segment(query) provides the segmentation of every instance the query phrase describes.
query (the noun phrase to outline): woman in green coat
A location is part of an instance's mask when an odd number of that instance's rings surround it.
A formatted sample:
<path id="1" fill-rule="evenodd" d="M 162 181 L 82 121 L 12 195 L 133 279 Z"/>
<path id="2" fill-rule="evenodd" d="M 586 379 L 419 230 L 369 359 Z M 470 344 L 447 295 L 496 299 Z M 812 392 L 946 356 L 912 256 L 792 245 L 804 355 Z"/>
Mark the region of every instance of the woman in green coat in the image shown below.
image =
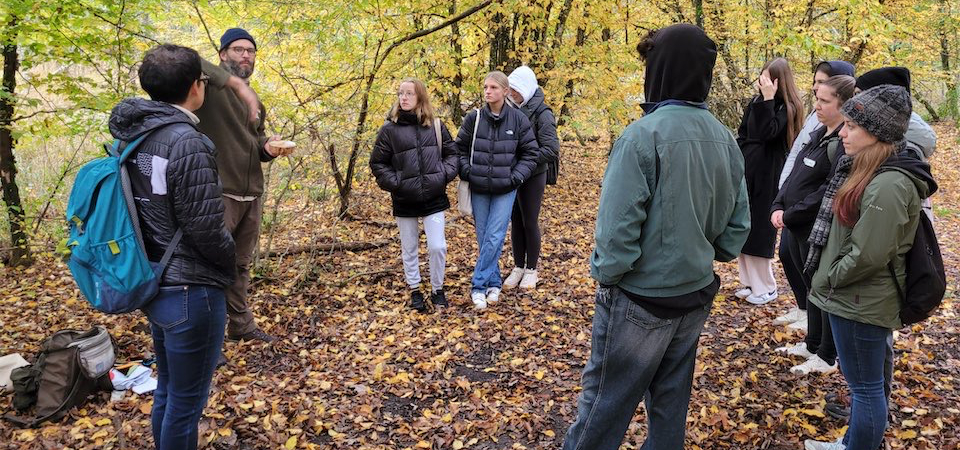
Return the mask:
<path id="1" fill-rule="evenodd" d="M 901 303 L 895 283 L 905 284 L 905 254 L 911 248 L 919 221 L 922 200 L 935 191 L 936 186 L 927 164 L 900 152 L 906 149 L 903 137 L 908 126 L 912 108 L 909 93 L 900 86 L 882 85 L 863 92 L 846 102 L 842 109 L 846 124 L 840 133 L 846 153 L 839 161 L 835 176 L 830 182 L 809 240 L 811 247 L 805 267 L 807 271 L 815 270 L 809 300 L 828 314 L 842 371 L 852 395 L 851 415 L 846 435 L 837 442 L 805 441 L 806 450 L 875 450 L 881 444 L 887 423 L 888 407 L 885 387 L 884 367 L 893 363 L 885 357 L 887 343 L 892 337 L 892 331 L 903 326 L 899 316 Z M 888 265 L 892 266 L 896 279 L 891 274 Z"/>

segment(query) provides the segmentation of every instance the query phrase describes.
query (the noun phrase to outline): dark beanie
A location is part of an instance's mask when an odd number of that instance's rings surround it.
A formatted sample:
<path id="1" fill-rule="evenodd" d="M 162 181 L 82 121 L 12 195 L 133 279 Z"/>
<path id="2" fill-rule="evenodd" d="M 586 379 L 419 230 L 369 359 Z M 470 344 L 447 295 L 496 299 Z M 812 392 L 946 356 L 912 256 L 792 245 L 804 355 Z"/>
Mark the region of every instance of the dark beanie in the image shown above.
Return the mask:
<path id="1" fill-rule="evenodd" d="M 908 91 L 910 90 L 911 78 L 910 71 L 904 67 L 883 67 L 866 72 L 858 77 L 856 83 L 856 87 L 862 90 L 866 90 L 881 85 L 886 84 L 895 85 L 903 87 Z"/>
<path id="2" fill-rule="evenodd" d="M 257 47 L 256 40 L 245 30 L 241 28 L 229 28 L 222 36 L 220 40 L 220 51 L 222 51 L 228 47 L 231 43 L 237 40 L 244 39 L 248 40 L 253 43 L 255 50 Z"/>
<path id="3" fill-rule="evenodd" d="M 886 84 L 871 88 L 858 94 L 846 102 L 842 107 L 841 111 L 844 116 L 864 128 L 882 142 L 897 143 L 903 139 L 908 127 L 912 111 L 912 102 L 909 94 L 904 87 Z"/>
<path id="4" fill-rule="evenodd" d="M 846 75 L 853 77 L 855 76 L 855 68 L 852 63 L 840 60 L 833 60 L 829 61 L 823 61 L 818 64 L 813 72 L 821 71 L 825 73 L 829 76 Z"/>

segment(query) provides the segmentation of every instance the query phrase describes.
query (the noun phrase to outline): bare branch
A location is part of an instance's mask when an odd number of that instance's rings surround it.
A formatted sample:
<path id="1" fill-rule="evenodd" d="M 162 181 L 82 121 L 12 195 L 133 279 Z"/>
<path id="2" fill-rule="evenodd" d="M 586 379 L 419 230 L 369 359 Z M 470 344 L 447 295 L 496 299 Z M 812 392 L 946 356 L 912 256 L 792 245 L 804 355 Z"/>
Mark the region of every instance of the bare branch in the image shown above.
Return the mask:
<path id="1" fill-rule="evenodd" d="M 216 51 L 220 50 L 219 49 L 214 39 L 213 38 L 200 10 L 196 0 L 191 4 L 196 12 L 199 19 L 204 29 L 212 47 Z"/>

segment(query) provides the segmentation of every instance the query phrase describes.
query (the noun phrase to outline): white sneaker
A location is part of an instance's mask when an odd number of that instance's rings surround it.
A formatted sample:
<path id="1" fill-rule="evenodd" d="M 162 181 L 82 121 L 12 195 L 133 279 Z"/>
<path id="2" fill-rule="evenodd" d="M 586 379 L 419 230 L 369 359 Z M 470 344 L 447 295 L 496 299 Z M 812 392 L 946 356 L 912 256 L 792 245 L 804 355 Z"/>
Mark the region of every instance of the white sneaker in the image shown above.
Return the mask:
<path id="1" fill-rule="evenodd" d="M 496 303 L 499 299 L 500 294 L 502 290 L 499 288 L 488 288 L 486 291 L 485 301 L 488 304 Z"/>
<path id="2" fill-rule="evenodd" d="M 736 291 L 734 295 L 738 298 L 743 299 L 745 299 L 751 295 L 752 295 L 752 291 L 750 287 L 746 287 L 737 291 Z"/>
<path id="3" fill-rule="evenodd" d="M 763 305 L 768 303 L 774 300 L 778 297 L 778 292 L 776 290 L 766 293 L 756 294 L 752 294 L 746 298 L 746 301 L 752 304 L 757 305 Z"/>
<path id="4" fill-rule="evenodd" d="M 515 287 L 520 284 L 525 272 L 524 268 L 515 267 L 511 272 L 509 276 L 504 280 L 503 285 L 503 289 L 511 289 Z"/>
<path id="5" fill-rule="evenodd" d="M 485 309 L 487 306 L 486 295 L 481 292 L 473 292 L 471 295 L 471 299 L 476 309 Z"/>
<path id="6" fill-rule="evenodd" d="M 789 329 L 801 331 L 806 332 L 808 327 L 808 322 L 806 317 L 802 318 L 802 319 L 787 325 Z"/>
<path id="7" fill-rule="evenodd" d="M 830 365 L 817 355 L 814 355 L 805 362 L 790 369 L 790 372 L 797 375 L 806 375 L 812 373 L 816 373 L 829 374 L 837 371 L 837 364 Z"/>
<path id="8" fill-rule="evenodd" d="M 843 437 L 834 442 L 829 442 L 817 441 L 810 439 L 805 440 L 804 445 L 805 450 L 845 450 L 846 446 L 842 442 Z"/>
<path id="9" fill-rule="evenodd" d="M 814 354 L 808 351 L 806 344 L 803 342 L 794 345 L 781 347 L 775 349 L 775 351 L 780 352 L 786 353 L 793 356 L 799 356 L 805 359 L 811 358 Z"/>
<path id="10" fill-rule="evenodd" d="M 793 323 L 806 318 L 806 311 L 800 309 L 796 307 L 792 307 L 789 311 L 782 315 L 774 319 L 773 324 L 776 325 L 784 325 Z"/>
<path id="11" fill-rule="evenodd" d="M 523 276 L 521 281 L 518 286 L 523 289 L 535 289 L 538 281 L 538 275 L 536 269 L 524 269 L 523 272 Z"/>

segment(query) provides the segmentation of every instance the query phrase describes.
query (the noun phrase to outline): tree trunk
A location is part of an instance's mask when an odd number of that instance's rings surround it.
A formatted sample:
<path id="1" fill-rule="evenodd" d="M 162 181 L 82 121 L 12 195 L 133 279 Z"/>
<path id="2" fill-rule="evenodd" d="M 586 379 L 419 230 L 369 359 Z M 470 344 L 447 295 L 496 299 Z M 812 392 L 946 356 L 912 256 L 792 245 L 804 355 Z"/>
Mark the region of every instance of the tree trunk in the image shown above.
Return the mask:
<path id="1" fill-rule="evenodd" d="M 462 123 L 463 113 L 461 102 L 461 93 L 463 85 L 463 76 L 462 72 L 463 58 L 463 52 L 458 24 L 454 23 L 451 28 L 450 44 L 454 54 L 454 65 L 456 72 L 452 81 L 453 86 L 448 96 L 448 104 L 451 116 L 456 127 L 460 127 Z M 450 1 L 449 13 L 452 17 L 456 12 L 457 4 L 456 0 Z"/>
<path id="2" fill-rule="evenodd" d="M 703 29 L 704 25 L 703 6 L 703 0 L 693 0 L 692 2 L 693 4 L 695 15 L 696 26 Z"/>
<path id="3" fill-rule="evenodd" d="M 949 38 L 947 27 L 947 13 L 949 8 L 947 4 L 946 0 L 941 0 L 940 5 L 940 10 L 944 14 L 941 20 L 940 41 L 940 53 L 942 69 L 947 78 L 946 84 L 947 88 L 945 95 L 945 103 L 942 116 L 949 117 L 955 119 L 960 118 L 960 105 L 958 105 L 958 88 L 955 75 L 951 72 L 950 55 L 951 57 Z"/>
<path id="4" fill-rule="evenodd" d="M 490 42 L 489 71 L 505 70 L 509 59 L 510 41 L 510 23 L 503 13 L 497 12 L 493 17 L 491 24 L 495 28 Z"/>
<path id="5" fill-rule="evenodd" d="M 3 199 L 8 213 L 12 247 L 10 264 L 16 266 L 27 265 L 31 262 L 28 245 L 28 238 L 25 228 L 25 214 L 22 204 L 16 178 L 17 171 L 14 153 L 15 140 L 12 134 L 16 81 L 16 74 L 19 64 L 17 46 L 12 42 L 16 39 L 12 39 L 3 46 L 3 77 L 2 81 L 4 96 L 0 97 L 0 185 L 2 185 Z M 10 20 L 9 26 L 12 30 L 18 24 L 15 18 Z"/>

